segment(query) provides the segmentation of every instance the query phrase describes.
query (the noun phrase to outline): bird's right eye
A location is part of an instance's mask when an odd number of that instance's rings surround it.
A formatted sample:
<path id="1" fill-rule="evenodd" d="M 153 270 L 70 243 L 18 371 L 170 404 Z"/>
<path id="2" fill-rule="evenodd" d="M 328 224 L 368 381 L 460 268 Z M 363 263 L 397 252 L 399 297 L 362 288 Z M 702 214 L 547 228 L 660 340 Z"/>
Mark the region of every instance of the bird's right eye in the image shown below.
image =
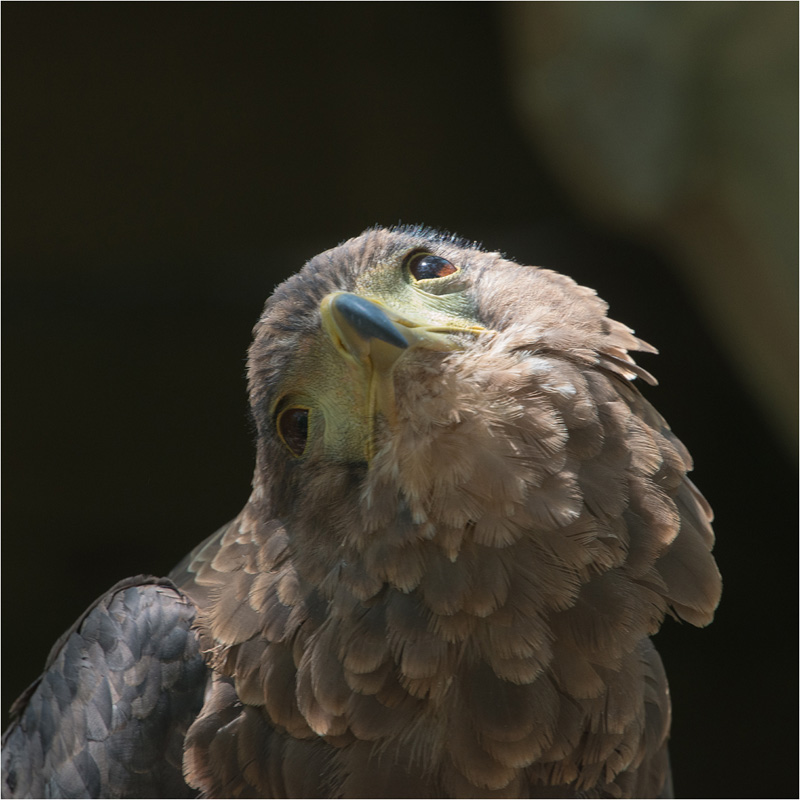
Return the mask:
<path id="1" fill-rule="evenodd" d="M 443 257 L 434 255 L 424 251 L 415 251 L 406 257 L 406 265 L 413 278 L 417 281 L 427 280 L 445 277 L 457 272 L 459 268 Z"/>
<path id="2" fill-rule="evenodd" d="M 281 440 L 290 452 L 296 457 L 302 456 L 306 448 L 309 428 L 309 409 L 301 406 L 288 406 L 279 413 L 276 420 L 277 431 Z"/>

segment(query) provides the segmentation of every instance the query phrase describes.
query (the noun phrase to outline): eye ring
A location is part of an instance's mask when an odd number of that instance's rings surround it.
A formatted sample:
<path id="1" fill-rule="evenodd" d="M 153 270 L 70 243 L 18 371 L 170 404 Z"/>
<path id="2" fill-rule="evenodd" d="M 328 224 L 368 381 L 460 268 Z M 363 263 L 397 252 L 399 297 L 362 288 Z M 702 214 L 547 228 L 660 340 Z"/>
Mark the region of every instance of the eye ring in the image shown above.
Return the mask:
<path id="1" fill-rule="evenodd" d="M 405 265 L 414 281 L 420 281 L 443 278 L 458 272 L 459 268 L 446 259 L 423 250 L 411 252 L 405 259 Z"/>
<path id="2" fill-rule="evenodd" d="M 303 455 L 307 447 L 309 432 L 310 409 L 304 406 L 294 405 L 288 405 L 276 414 L 275 425 L 279 438 L 293 456 L 298 458 Z"/>

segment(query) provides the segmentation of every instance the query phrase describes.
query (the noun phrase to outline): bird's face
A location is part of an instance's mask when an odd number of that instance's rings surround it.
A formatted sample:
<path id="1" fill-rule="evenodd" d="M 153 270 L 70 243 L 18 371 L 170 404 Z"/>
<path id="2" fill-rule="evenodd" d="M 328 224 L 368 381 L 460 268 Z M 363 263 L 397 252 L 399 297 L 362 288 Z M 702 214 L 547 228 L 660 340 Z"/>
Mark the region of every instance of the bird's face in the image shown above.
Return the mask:
<path id="1" fill-rule="evenodd" d="M 474 319 L 474 306 L 466 290 L 468 283 L 457 264 L 424 248 L 415 248 L 405 254 L 397 253 L 384 260 L 379 260 L 359 276 L 351 292 L 334 292 L 325 296 L 320 305 L 322 351 L 326 361 L 318 366 L 329 381 L 325 391 L 316 392 L 315 375 L 300 381 L 305 385 L 305 397 L 316 395 L 316 404 L 309 405 L 308 420 L 315 405 L 321 420 L 322 449 L 326 457 L 371 462 L 376 452 L 379 427 L 393 429 L 399 424 L 395 373 L 400 363 L 425 357 L 430 353 L 444 354 L 464 347 L 470 338 L 489 332 Z M 294 407 L 289 400 L 289 419 L 280 411 L 277 420 L 278 433 L 285 442 L 293 437 Z M 335 385 L 329 385 L 335 375 Z"/>
<path id="2" fill-rule="evenodd" d="M 365 235 L 372 247 L 359 248 L 351 241 L 313 260 L 303 272 L 316 273 L 313 285 L 299 277 L 296 288 L 290 280 L 281 296 L 269 304 L 260 328 L 273 366 L 265 399 L 261 397 L 264 386 L 255 386 L 267 423 L 260 432 L 279 442 L 290 461 L 369 464 L 375 456 L 381 431 L 398 423 L 396 376 L 410 361 L 427 360 L 439 363 L 448 353 L 465 348 L 473 338 L 490 333 L 477 319 L 470 271 L 474 257 L 436 239 L 378 231 Z M 306 292 L 300 309 L 296 292 Z M 263 364 L 251 363 L 257 370 Z"/>

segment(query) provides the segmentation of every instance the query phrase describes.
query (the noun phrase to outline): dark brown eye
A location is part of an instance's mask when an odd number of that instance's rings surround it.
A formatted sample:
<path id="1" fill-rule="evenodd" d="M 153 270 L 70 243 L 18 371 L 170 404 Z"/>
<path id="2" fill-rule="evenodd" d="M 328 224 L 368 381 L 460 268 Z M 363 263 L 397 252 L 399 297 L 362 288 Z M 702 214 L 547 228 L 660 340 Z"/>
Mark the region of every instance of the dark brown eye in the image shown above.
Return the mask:
<path id="1" fill-rule="evenodd" d="M 281 439 L 292 454 L 298 457 L 304 454 L 308 437 L 308 429 L 309 409 L 295 406 L 290 406 L 279 413 L 277 420 L 277 429 Z"/>
<path id="2" fill-rule="evenodd" d="M 457 267 L 447 260 L 441 257 L 425 253 L 418 253 L 411 256 L 408 263 L 408 267 L 411 274 L 417 281 L 444 277 L 452 274 L 458 271 Z"/>

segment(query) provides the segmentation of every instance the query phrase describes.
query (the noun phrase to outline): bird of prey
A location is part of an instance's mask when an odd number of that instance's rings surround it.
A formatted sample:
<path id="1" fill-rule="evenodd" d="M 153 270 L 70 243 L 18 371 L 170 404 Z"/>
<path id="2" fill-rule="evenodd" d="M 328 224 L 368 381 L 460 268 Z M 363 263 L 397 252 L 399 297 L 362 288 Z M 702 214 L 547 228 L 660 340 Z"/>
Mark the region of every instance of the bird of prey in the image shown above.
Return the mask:
<path id="1" fill-rule="evenodd" d="M 248 364 L 249 400 L 258 440 L 252 495 L 239 515 L 190 553 L 167 578 L 140 576 L 121 582 L 93 604 L 53 648 L 44 673 L 17 702 L 4 738 L 3 777 L 6 796 L 119 797 L 669 797 L 669 692 L 662 664 L 650 640 L 667 613 L 699 626 L 711 621 L 722 587 L 712 548 L 711 509 L 688 477 L 690 454 L 633 383 L 655 381 L 629 354 L 655 351 L 612 318 L 595 292 L 552 270 L 520 265 L 450 235 L 418 227 L 375 228 L 315 257 L 273 292 L 255 329 Z"/>

